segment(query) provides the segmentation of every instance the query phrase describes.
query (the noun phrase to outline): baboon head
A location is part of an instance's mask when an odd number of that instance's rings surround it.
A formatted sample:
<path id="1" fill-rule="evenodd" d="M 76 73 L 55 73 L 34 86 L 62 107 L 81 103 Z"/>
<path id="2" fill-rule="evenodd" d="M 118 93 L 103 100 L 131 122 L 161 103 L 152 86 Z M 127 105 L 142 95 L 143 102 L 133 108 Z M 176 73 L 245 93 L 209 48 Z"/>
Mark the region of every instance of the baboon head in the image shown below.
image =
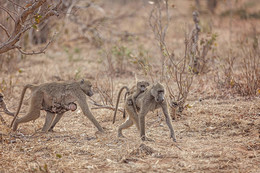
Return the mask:
<path id="1" fill-rule="evenodd" d="M 165 93 L 163 85 L 159 83 L 157 83 L 152 87 L 151 92 L 151 94 L 154 98 L 156 102 L 160 103 L 164 102 L 164 93 Z"/>
<path id="2" fill-rule="evenodd" d="M 72 102 L 72 103 L 69 104 L 69 110 L 74 111 L 77 109 L 77 104 L 76 104 Z"/>
<path id="3" fill-rule="evenodd" d="M 84 81 L 83 78 L 80 82 L 80 86 L 84 93 L 90 97 L 94 94 L 92 90 L 92 86 L 91 82 L 87 80 L 88 81 Z"/>
<path id="4" fill-rule="evenodd" d="M 144 92 L 150 84 L 148 83 L 150 82 L 144 81 L 141 81 L 137 82 L 137 88 L 140 89 L 141 92 Z"/>

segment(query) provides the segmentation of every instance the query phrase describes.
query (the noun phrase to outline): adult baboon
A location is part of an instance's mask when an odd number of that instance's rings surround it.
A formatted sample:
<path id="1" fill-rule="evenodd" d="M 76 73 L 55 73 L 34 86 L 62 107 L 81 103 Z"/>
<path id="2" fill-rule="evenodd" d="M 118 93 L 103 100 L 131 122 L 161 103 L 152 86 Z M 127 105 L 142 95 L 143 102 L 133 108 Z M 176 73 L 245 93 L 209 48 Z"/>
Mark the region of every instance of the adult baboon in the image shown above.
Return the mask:
<path id="1" fill-rule="evenodd" d="M 75 105 L 73 105 L 76 100 L 84 113 L 97 128 L 99 131 L 103 132 L 103 129 L 92 114 L 90 110 L 86 101 L 86 95 L 91 97 L 93 94 L 92 89 L 92 85 L 90 81 L 82 80 L 78 82 L 59 82 L 47 83 L 36 86 L 34 85 L 26 85 L 22 92 L 21 97 L 17 111 L 11 125 L 11 126 L 15 132 L 19 124 L 38 119 L 39 118 L 41 109 L 46 110 L 47 113 L 45 123 L 42 129 L 45 132 L 53 129 L 56 124 L 62 116 L 64 112 L 62 111 L 53 112 L 53 107 L 57 107 L 57 105 L 68 105 L 71 110 L 75 109 Z M 30 102 L 29 110 L 26 115 L 20 118 L 16 119 L 21 107 L 25 92 L 28 87 L 32 90 L 31 104 Z M 55 113 L 58 115 L 55 118 Z"/>
<path id="2" fill-rule="evenodd" d="M 145 135 L 145 118 L 146 114 L 150 111 L 153 111 L 161 107 L 165 116 L 166 120 L 166 122 L 170 130 L 170 137 L 174 140 L 172 141 L 176 141 L 176 140 L 173 128 L 171 123 L 171 119 L 168 112 L 168 107 L 166 102 L 164 98 L 165 90 L 162 84 L 158 83 L 157 83 L 147 88 L 145 92 L 140 94 L 137 98 L 136 101 L 136 106 L 141 110 L 137 113 L 136 113 L 133 107 L 133 105 L 125 103 L 125 108 L 128 115 L 128 117 L 126 121 L 118 128 L 118 137 L 119 137 L 123 136 L 122 131 L 123 129 L 127 129 L 135 123 L 136 126 L 140 133 L 140 136 L 142 140 L 147 140 L 146 136 Z"/>

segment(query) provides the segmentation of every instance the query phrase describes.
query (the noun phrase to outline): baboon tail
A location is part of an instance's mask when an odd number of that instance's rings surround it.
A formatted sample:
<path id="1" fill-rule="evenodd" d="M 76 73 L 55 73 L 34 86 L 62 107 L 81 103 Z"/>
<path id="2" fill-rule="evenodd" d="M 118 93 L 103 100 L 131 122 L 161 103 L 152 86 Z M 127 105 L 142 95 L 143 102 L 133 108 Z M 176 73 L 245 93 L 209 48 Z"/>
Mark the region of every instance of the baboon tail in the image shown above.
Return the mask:
<path id="1" fill-rule="evenodd" d="M 127 86 L 123 86 L 120 90 L 118 94 L 116 105 L 116 106 L 113 119 L 113 125 L 115 123 L 116 115 L 118 108 L 118 107 L 120 96 L 123 90 L 126 89 L 128 94 L 129 92 L 129 88 Z"/>
<path id="2" fill-rule="evenodd" d="M 18 115 L 23 101 L 25 93 L 28 88 L 32 89 L 34 86 L 35 85 L 28 84 L 24 86 L 20 99 L 18 107 L 13 119 L 11 123 L 10 127 L 12 127 L 15 120 L 16 120 L 17 116 Z"/>
<path id="3" fill-rule="evenodd" d="M 128 96 L 129 94 L 129 90 L 125 93 L 124 97 L 124 101 L 126 101 L 127 94 Z M 125 119 L 126 115 L 125 108 L 123 111 L 123 119 Z"/>

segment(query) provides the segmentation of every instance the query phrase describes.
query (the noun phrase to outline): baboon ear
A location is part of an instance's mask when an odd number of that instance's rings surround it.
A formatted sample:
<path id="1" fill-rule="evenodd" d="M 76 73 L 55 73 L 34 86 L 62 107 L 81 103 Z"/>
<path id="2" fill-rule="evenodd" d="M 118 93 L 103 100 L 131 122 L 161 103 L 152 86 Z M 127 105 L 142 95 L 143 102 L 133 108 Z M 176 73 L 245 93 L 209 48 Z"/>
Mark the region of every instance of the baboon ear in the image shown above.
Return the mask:
<path id="1" fill-rule="evenodd" d="M 152 88 L 151 90 L 151 94 L 154 98 L 156 95 L 156 94 L 154 90 L 154 88 Z"/>
<path id="2" fill-rule="evenodd" d="M 80 84 L 83 84 L 84 83 L 84 79 L 83 78 L 80 82 Z"/>

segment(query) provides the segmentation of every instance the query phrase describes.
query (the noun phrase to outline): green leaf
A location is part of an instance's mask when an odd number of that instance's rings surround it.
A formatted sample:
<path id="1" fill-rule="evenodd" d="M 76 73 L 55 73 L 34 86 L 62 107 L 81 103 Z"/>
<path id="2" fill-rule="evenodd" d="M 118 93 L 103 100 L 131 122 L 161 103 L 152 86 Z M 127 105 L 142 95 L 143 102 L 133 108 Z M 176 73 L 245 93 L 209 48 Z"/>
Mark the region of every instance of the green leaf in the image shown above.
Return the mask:
<path id="1" fill-rule="evenodd" d="M 62 157 L 61 154 L 56 154 L 56 157 L 61 158 Z"/>
<path id="2" fill-rule="evenodd" d="M 37 25 L 33 24 L 32 26 L 36 31 L 38 29 Z"/>

